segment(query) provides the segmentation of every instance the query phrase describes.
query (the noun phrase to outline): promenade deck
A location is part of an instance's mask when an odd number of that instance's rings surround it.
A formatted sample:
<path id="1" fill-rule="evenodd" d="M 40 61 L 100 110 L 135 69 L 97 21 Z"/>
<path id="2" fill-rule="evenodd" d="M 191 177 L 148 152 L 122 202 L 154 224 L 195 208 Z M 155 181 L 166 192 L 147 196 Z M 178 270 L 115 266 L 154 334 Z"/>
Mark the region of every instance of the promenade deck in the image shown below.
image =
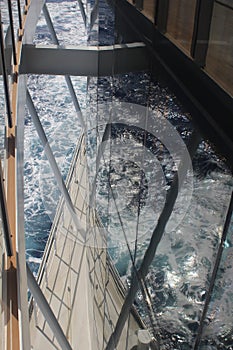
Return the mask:
<path id="1" fill-rule="evenodd" d="M 76 229 L 70 214 L 62 201 L 58 209 L 42 263 L 38 278 L 39 284 L 42 290 L 73 349 L 101 349 L 105 348 L 108 340 L 115 327 L 124 299 L 124 287 L 108 256 L 101 230 L 93 210 L 90 219 L 93 223 L 94 241 L 93 236 L 86 237 L 85 244 L 81 235 Z M 67 186 L 78 218 L 82 224 L 83 229 L 88 233 L 88 207 L 86 199 L 88 192 L 86 160 L 84 138 L 83 138 L 77 149 L 74 161 L 69 174 Z M 38 308 L 34 305 L 30 323 L 32 349 L 59 349 L 58 344 L 46 321 Z M 137 332 L 140 328 L 139 322 L 131 315 L 123 330 L 117 349 L 131 349 L 138 343 Z"/>

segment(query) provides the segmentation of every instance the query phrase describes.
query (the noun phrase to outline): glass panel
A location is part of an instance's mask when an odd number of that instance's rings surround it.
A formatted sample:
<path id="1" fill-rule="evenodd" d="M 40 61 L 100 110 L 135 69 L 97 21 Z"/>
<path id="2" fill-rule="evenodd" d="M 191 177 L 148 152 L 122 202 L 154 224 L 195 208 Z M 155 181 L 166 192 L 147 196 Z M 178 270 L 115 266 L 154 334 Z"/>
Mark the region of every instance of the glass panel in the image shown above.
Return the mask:
<path id="1" fill-rule="evenodd" d="M 156 319 L 155 329 L 163 347 L 169 344 L 169 348 L 176 348 L 189 349 L 194 347 L 195 339 L 198 330 L 200 318 L 202 314 L 210 277 L 212 273 L 220 241 L 232 188 L 232 178 L 230 173 L 216 156 L 207 143 L 201 142 L 193 161 L 194 177 L 192 199 L 188 211 L 176 230 L 166 231 L 161 242 L 148 277 L 148 283 L 151 292 Z M 221 323 L 225 323 L 225 317 L 222 313 Z M 218 337 L 222 329 L 218 328 Z M 232 296 L 228 296 L 228 303 Z"/>
<path id="2" fill-rule="evenodd" d="M 189 55 L 192 39 L 194 20 L 196 4 L 196 0 L 173 0 L 169 2 L 168 18 L 167 23 L 167 34 L 170 39 L 176 41 L 174 42 L 182 48 L 186 50 Z"/>
<path id="3" fill-rule="evenodd" d="M 166 84 L 161 74 L 152 75 L 151 71 L 116 73 L 114 63 L 111 77 L 88 77 L 87 82 L 77 77 L 72 78 L 78 97 L 86 110 L 87 135 L 86 145 L 78 147 L 75 167 L 71 169 L 68 176 L 70 191 L 83 225 L 91 229 L 88 233 L 94 235 L 90 239 L 92 245 L 84 248 L 77 238 L 77 233 L 67 209 L 59 207 L 40 271 L 39 282 L 62 327 L 76 349 L 77 337 L 82 338 L 82 334 L 75 335 L 85 321 L 97 337 L 85 341 L 97 348 L 96 342 L 106 345 L 109 335 L 113 332 L 122 302 L 123 288 L 117 289 L 118 276 L 111 266 L 106 266 L 107 257 L 106 251 L 99 247 L 99 230 L 103 229 L 101 239 L 108 244 L 108 251 L 118 270 L 127 289 L 131 286 L 134 268 L 140 266 L 178 167 L 170 152 L 171 131 L 177 132 L 179 145 L 187 146 L 194 128 L 188 108 L 184 108 Z M 209 277 L 212 273 L 218 250 L 232 186 L 232 176 L 222 160 L 206 141 L 201 141 L 193 160 L 193 171 L 190 176 L 192 183 L 181 194 L 181 203 L 190 198 L 189 206 L 175 206 L 174 216 L 167 226 L 146 280 L 142 282 L 135 300 L 135 306 L 151 332 L 159 341 L 162 349 L 189 349 L 193 347 L 198 329 L 208 288 Z M 30 76 L 29 88 L 47 135 L 57 159 L 64 160 L 71 130 L 76 134 L 76 143 L 80 133 L 74 110 L 64 80 L 60 77 Z M 50 177 L 29 116 L 26 117 L 25 159 L 25 200 L 28 244 L 38 244 L 30 262 L 37 262 L 36 255 L 41 259 L 45 241 L 38 238 L 42 232 L 47 238 L 51 224 L 44 227 L 46 223 L 41 213 L 42 205 L 39 190 L 50 189 L 51 184 L 41 185 L 41 170 L 44 165 L 43 180 L 47 181 Z M 120 33 L 116 33 L 114 13 L 104 1 L 91 1 L 87 3 L 87 36 L 78 37 L 77 21 L 64 6 L 72 7 L 75 1 L 51 1 L 48 6 L 58 31 L 64 30 L 66 34 L 59 33 L 60 42 L 86 43 L 90 45 L 112 45 Z M 170 2 L 168 25 L 168 34 L 186 50 L 190 49 L 196 1 L 181 1 L 175 0 Z M 38 343 L 43 332 L 49 341 L 56 342 L 39 310 L 34 308 L 35 320 L 31 319 L 31 326 L 37 325 L 41 332 L 32 340 Z M 146 107 L 150 109 L 155 126 L 162 118 L 170 127 L 165 144 L 160 139 L 163 129 L 159 129 L 157 137 L 152 136 L 152 125 L 147 125 L 148 111 Z M 96 180 L 95 204 L 98 213 L 96 217 L 86 204 L 86 196 L 92 180 Z M 111 138 L 101 142 L 107 118 L 114 117 L 124 118 L 124 124 L 116 125 L 110 131 Z M 105 144 L 107 158 L 103 158 L 99 168 L 95 157 L 101 143 Z M 37 40 L 51 40 L 44 23 L 40 22 L 42 35 L 37 32 Z M 75 38 L 70 35 L 64 13 L 75 28 Z M 138 324 L 128 327 L 132 320 L 128 319 L 125 332 L 136 331 Z M 134 124 L 138 111 L 143 111 L 140 116 L 144 122 L 138 126 Z M 120 295 L 119 309 L 115 308 L 115 291 Z M 120 348 L 125 348 L 129 337 L 124 337 Z M 57 208 L 58 198 L 52 202 L 53 213 Z M 226 293 L 226 305 L 231 302 L 231 293 Z M 49 191 L 43 199 L 52 199 Z M 221 325 L 226 321 L 222 313 Z M 117 66 L 117 54 L 113 60 Z M 35 219 L 35 227 L 29 223 Z M 86 156 L 91 164 L 86 165 Z M 180 20 L 183 16 L 188 23 Z M 26 186 L 30 183 L 32 191 Z M 222 335 L 220 326 L 218 336 Z M 79 317 L 81 308 L 83 317 Z"/>
<path id="4" fill-rule="evenodd" d="M 233 65 L 232 67 L 233 57 L 232 45 L 233 35 L 232 37 L 233 29 L 233 10 L 232 1 L 227 2 L 221 1 L 215 1 L 214 7 L 211 27 L 209 43 L 207 54 L 206 65 L 206 70 L 211 76 L 215 80 L 230 94 L 233 95 Z"/>
<path id="5" fill-rule="evenodd" d="M 207 349 L 207 345 L 213 348 L 224 349 L 231 349 L 233 342 L 232 327 L 233 309 L 232 304 L 233 292 L 233 266 L 232 262 L 233 254 L 233 216 L 231 216 L 231 220 L 225 241 L 221 260 L 218 270 L 214 289 L 212 295 L 205 322 L 204 324 L 203 335 L 200 349 Z"/>
<path id="6" fill-rule="evenodd" d="M 209 276 L 212 272 L 219 245 L 232 187 L 232 180 L 231 173 L 211 147 L 206 142 L 202 142 L 199 147 L 193 160 L 193 187 L 191 195 L 192 199 L 187 212 L 176 228 L 167 230 L 162 239 L 145 283 L 146 283 L 152 305 L 153 312 L 148 311 L 148 307 L 144 301 L 143 290 L 138 292 L 135 303 L 140 314 L 153 334 L 159 341 L 162 349 L 169 348 L 176 348 L 189 349 L 193 347 L 204 305 L 208 284 Z M 155 112 L 153 120 L 156 124 L 156 113 L 161 113 L 177 130 L 186 144 L 187 144 L 193 128 L 188 111 L 184 109 L 171 91 L 147 72 L 142 72 L 115 76 L 112 90 L 106 76 L 104 86 L 99 82 L 98 96 L 112 96 L 114 102 L 136 103 L 142 106 L 148 105 Z M 114 140 L 110 164 L 119 172 L 113 172 L 113 176 L 117 176 L 116 187 L 121 183 L 125 191 L 118 193 L 117 201 L 122 201 L 118 206 L 121 211 L 121 222 L 117 222 L 117 217 L 112 205 L 105 213 L 102 206 L 97 204 L 101 218 L 108 229 L 110 236 L 110 245 L 114 239 L 120 239 L 121 226 L 124 225 L 128 238 L 137 220 L 133 216 L 133 207 L 132 203 L 127 215 L 123 213 L 124 204 L 129 204 L 128 194 L 123 179 L 126 173 L 120 173 L 120 167 L 115 167 L 120 153 L 114 153 Z M 144 192 L 144 203 L 146 210 L 139 222 L 139 236 L 137 244 L 137 261 L 135 265 L 139 266 L 149 243 L 150 236 L 155 224 L 155 215 L 147 216 L 152 208 L 148 202 L 148 191 L 158 204 L 163 189 L 161 185 L 158 196 L 153 194 L 153 188 L 146 185 L 149 189 Z M 123 279 L 130 286 L 132 266 L 130 255 L 122 237 L 121 244 L 115 244 L 109 250 Z M 173 175 L 165 152 L 160 156 L 155 153 L 162 165 L 167 184 L 171 183 Z M 126 161 L 127 154 L 131 163 L 134 158 L 128 149 L 120 163 L 123 169 L 123 160 L 126 165 L 127 176 L 136 176 L 136 168 L 129 170 L 129 165 Z M 125 144 L 128 139 L 133 141 L 129 131 L 124 130 Z M 106 196 L 105 211 L 111 198 L 111 194 Z M 146 235 L 141 235 L 140 229 L 148 231 Z M 126 119 L 133 123 L 132 116 Z M 232 299 L 229 295 L 228 302 Z M 138 140 L 134 139 L 135 145 Z M 134 202 L 135 207 L 139 204 Z M 134 247 L 130 246 L 133 252 Z"/>

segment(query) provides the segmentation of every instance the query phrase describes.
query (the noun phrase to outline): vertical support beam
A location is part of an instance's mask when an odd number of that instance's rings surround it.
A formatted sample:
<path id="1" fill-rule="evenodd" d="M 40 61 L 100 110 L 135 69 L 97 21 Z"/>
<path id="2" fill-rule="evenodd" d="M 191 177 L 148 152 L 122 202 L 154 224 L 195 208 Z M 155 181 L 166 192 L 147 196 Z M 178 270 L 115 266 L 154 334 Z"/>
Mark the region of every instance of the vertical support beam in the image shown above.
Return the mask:
<path id="1" fill-rule="evenodd" d="M 25 114 L 26 92 L 26 76 L 22 75 L 19 75 L 18 80 L 18 92 L 17 115 L 17 122 L 16 120 L 17 128 L 16 151 L 16 213 L 17 217 L 16 228 L 17 245 L 16 246 L 17 256 L 18 286 L 18 295 L 20 332 L 20 345 L 23 350 L 31 349 L 30 340 L 29 320 L 28 303 L 27 292 L 28 292 L 26 268 L 25 241 L 24 214 L 24 122 Z"/>
<path id="2" fill-rule="evenodd" d="M 144 0 L 134 0 L 135 7 L 139 10 L 143 10 L 143 8 Z"/>
<path id="3" fill-rule="evenodd" d="M 18 307 L 18 287 L 17 268 L 16 237 L 16 166 L 15 161 L 16 139 L 16 127 L 15 123 L 16 115 L 17 87 L 17 82 L 15 81 L 12 86 L 12 128 L 7 128 L 6 139 L 6 151 L 7 164 L 6 168 L 7 172 L 6 182 L 7 184 L 6 189 L 7 208 L 8 212 L 10 229 L 12 237 L 12 256 L 7 258 L 5 266 L 7 283 L 7 305 L 6 320 L 7 350 L 16 350 L 20 349 L 19 336 Z"/>
<path id="4" fill-rule="evenodd" d="M 17 58 L 16 47 L 14 31 L 14 29 L 13 14 L 11 0 L 8 0 L 8 11 L 10 23 L 11 37 L 12 50 L 13 58 L 13 63 L 16 67 L 17 63 Z"/>
<path id="5" fill-rule="evenodd" d="M 31 1 L 27 0 L 27 4 L 28 2 L 30 5 L 27 10 L 27 18 L 24 29 L 24 41 L 23 39 L 24 44 L 33 44 L 34 36 L 36 28 L 37 23 L 43 7 L 45 2 L 45 0 L 37 0 Z"/>
<path id="6" fill-rule="evenodd" d="M 19 247 L 18 226 L 18 217 L 19 213 L 17 210 L 18 201 L 17 200 L 18 191 L 17 166 L 17 131 L 17 119 L 18 107 L 23 109 L 23 105 L 20 104 L 19 87 L 19 75 L 18 77 L 19 69 L 18 62 L 20 62 L 22 43 L 21 37 L 18 38 L 17 45 L 14 40 L 14 34 L 13 17 L 11 5 L 11 0 L 8 0 L 8 4 L 12 39 L 14 64 L 13 71 L 14 77 L 11 88 L 12 126 L 6 129 L 6 197 L 8 213 L 12 242 L 12 256 L 6 258 L 5 269 L 5 274 L 7 283 L 5 320 L 6 328 L 6 349 L 12 350 L 27 349 L 30 347 L 29 341 L 25 347 L 26 339 L 22 338 L 26 335 L 22 331 L 25 325 L 21 325 L 24 321 L 22 308 L 21 287 L 26 280 L 22 280 L 23 274 L 22 264 L 18 265 L 20 258 L 18 252 Z M 25 291 L 24 301 L 25 299 L 25 313 L 28 313 L 27 304 L 27 295 Z M 22 22 L 23 28 L 26 20 L 26 12 Z M 24 269 L 26 273 L 25 266 Z M 25 286 L 23 287 L 27 290 Z"/>
<path id="7" fill-rule="evenodd" d="M 4 89 L 5 97 L 6 109 L 8 120 L 8 127 L 12 128 L 12 116 L 11 105 L 9 89 L 9 84 L 8 79 L 6 62 L 5 53 L 4 37 L 3 30 L 1 14 L 1 8 L 0 10 L 0 41 L 1 61 L 2 71 L 3 77 Z"/>
<path id="8" fill-rule="evenodd" d="M 211 23 L 214 4 L 214 0 L 197 0 L 196 7 L 195 17 L 194 22 L 194 28 L 192 41 L 191 48 L 191 55 L 196 63 L 201 67 L 205 66 L 207 51 L 209 42 L 209 38 Z"/>
<path id="9" fill-rule="evenodd" d="M 169 0 L 158 0 L 156 5 L 155 20 L 155 24 L 160 32 L 162 33 L 166 33 L 167 27 L 168 12 L 169 6 Z"/>

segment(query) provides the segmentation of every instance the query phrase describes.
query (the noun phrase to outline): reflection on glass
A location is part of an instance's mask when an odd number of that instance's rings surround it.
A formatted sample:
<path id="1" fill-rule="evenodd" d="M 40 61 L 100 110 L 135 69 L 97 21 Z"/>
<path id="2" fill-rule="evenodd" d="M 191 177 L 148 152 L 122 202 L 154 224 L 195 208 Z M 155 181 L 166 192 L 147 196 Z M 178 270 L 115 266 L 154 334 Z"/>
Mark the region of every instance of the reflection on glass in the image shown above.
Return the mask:
<path id="1" fill-rule="evenodd" d="M 162 350 L 167 347 L 176 348 L 182 344 L 182 349 L 188 349 L 193 347 L 204 305 L 210 276 L 212 272 L 220 242 L 233 183 L 231 174 L 220 157 L 215 152 L 206 141 L 201 142 L 193 160 L 193 189 L 191 202 L 187 212 L 182 221 L 176 229 L 165 232 L 147 278 L 146 283 L 153 310 L 152 318 L 142 292 L 138 292 L 135 304 L 153 334 L 159 339 Z M 101 125 L 101 110 L 103 103 L 120 102 L 128 102 L 146 106 L 166 117 L 187 144 L 193 129 L 189 114 L 180 104 L 168 88 L 162 86 L 146 72 L 114 75 L 114 79 L 106 77 L 99 78 L 96 87 L 96 80 L 90 81 L 89 92 L 91 108 L 96 114 L 97 122 Z M 121 231 L 122 223 L 130 240 L 133 225 L 129 227 L 130 217 L 133 215 L 129 190 L 133 196 L 132 182 L 127 181 L 130 175 L 137 180 L 137 170 L 129 161 L 133 159 L 128 149 L 128 163 L 121 161 L 117 166 L 115 157 L 120 155 L 114 153 L 115 141 L 112 141 L 110 181 L 114 192 L 109 192 L 108 181 L 101 175 L 98 182 L 99 190 L 99 205 L 97 204 L 101 218 L 110 235 L 110 253 L 125 283 L 130 286 L 132 266 L 129 253 L 125 244 L 118 244 L 116 249 L 112 244 L 111 237 Z M 138 240 L 136 260 L 136 266 L 139 267 L 149 243 L 152 230 L 155 223 L 155 215 L 147 219 L 149 234 L 145 235 L 143 240 Z M 172 180 L 173 174 L 169 174 L 169 161 L 164 154 L 157 159 L 162 162 L 167 184 Z M 121 208 L 126 205 L 128 209 L 128 214 L 121 211 L 121 222 L 117 217 L 112 196 L 120 201 L 117 207 Z M 126 129 L 120 136 L 126 140 L 132 138 L 131 134 Z M 147 196 L 147 183 L 144 182 L 144 195 Z M 155 196 L 154 203 L 158 202 L 159 196 Z M 147 226 L 140 220 L 139 225 Z M 223 313 L 221 323 L 225 322 Z M 133 254 L 135 246 L 131 246 Z M 152 224 L 149 230 L 150 219 Z M 159 154 L 155 152 L 155 158 Z M 120 234 L 116 237 L 120 240 Z"/>
<path id="2" fill-rule="evenodd" d="M 233 57 L 232 49 L 233 13 L 232 2 L 219 2 L 215 1 L 214 6 L 212 19 L 210 32 L 210 36 L 207 54 L 206 65 L 206 69 L 213 79 L 217 81 L 229 94 L 233 95 L 233 69 L 232 65 Z"/>
<path id="3" fill-rule="evenodd" d="M 217 275 L 214 286 L 203 330 L 203 335 L 201 343 L 201 348 L 205 349 L 205 345 L 210 345 L 216 348 L 223 349 L 230 349 L 233 344 L 232 319 L 233 315 L 233 310 L 231 301 L 233 296 L 232 292 L 233 286 L 232 271 L 233 243 L 232 239 L 233 229 L 232 204 L 230 204 L 228 214 L 230 219 L 230 223 L 226 234 L 226 238 L 223 243 L 223 249 L 221 257 L 221 261 L 218 266 Z"/>
<path id="4" fill-rule="evenodd" d="M 222 160 L 206 141 L 201 141 L 193 160 L 192 192 L 182 196 L 191 195 L 191 202 L 181 222 L 173 229 L 171 224 L 164 234 L 146 280 L 144 290 L 137 293 L 135 305 L 151 332 L 159 341 L 162 349 L 189 349 L 193 347 L 198 330 L 209 284 L 221 238 L 230 196 L 233 187 L 232 176 Z M 108 237 L 110 244 L 109 252 L 126 286 L 130 286 L 132 275 L 132 255 L 135 266 L 139 267 L 149 243 L 154 226 L 163 206 L 163 201 L 175 175 L 177 168 L 161 141 L 139 132 L 122 126 L 112 132 L 112 137 L 108 151 L 110 156 L 106 165 L 102 162 L 97 178 L 97 209 L 103 224 L 112 236 Z M 104 115 L 102 110 L 113 103 L 117 105 L 122 103 L 138 105 L 151 109 L 155 123 L 157 117 L 163 117 L 176 130 L 186 146 L 194 129 L 189 111 L 182 106 L 160 77 L 154 76 L 149 72 L 132 72 L 116 75 L 112 66 L 112 77 L 88 77 L 87 82 L 77 78 L 72 78 L 82 108 L 88 110 L 85 116 L 88 132 L 87 154 L 95 156 L 103 134 Z M 27 238 L 27 254 L 34 271 L 40 261 L 45 242 L 53 219 L 41 215 L 48 198 L 53 200 L 45 215 L 50 216 L 50 207 L 54 214 L 58 198 L 48 191 L 50 175 L 31 121 L 27 115 L 26 121 L 25 158 L 25 210 Z M 61 77 L 30 76 L 29 88 L 56 157 L 67 164 L 65 145 L 71 141 L 77 142 L 80 130 L 71 100 L 64 82 Z M 65 9 L 54 1 L 48 4 L 61 43 L 86 43 L 90 45 L 112 45 L 118 35 L 113 10 L 103 1 L 89 1 L 86 6 L 87 20 L 87 31 L 78 27 L 83 19 L 72 16 L 74 1 L 64 2 Z M 209 326 L 204 329 L 203 335 L 208 344 L 229 345 L 232 334 L 230 323 L 232 311 L 229 307 L 232 299 L 231 289 L 232 281 L 229 277 L 232 269 L 231 265 L 232 227 L 229 231 L 216 285 L 207 318 Z M 181 21 L 174 23 L 171 12 L 168 17 L 168 34 L 178 41 L 183 48 L 190 49 L 191 33 L 186 31 L 186 24 Z M 120 157 L 116 150 L 119 145 L 133 143 L 135 153 L 139 154 L 144 139 L 147 151 L 150 156 L 148 163 L 153 165 L 148 173 L 142 172 L 139 165 L 132 160 L 135 154 L 125 148 Z M 42 16 L 38 26 L 36 42 L 50 43 L 51 39 Z M 127 235 L 131 242 L 131 256 L 121 236 L 122 227 L 126 228 Z M 153 162 L 160 165 L 157 180 L 162 173 L 164 182 L 159 183 L 151 180 L 155 174 Z M 190 7 L 190 12 L 184 18 L 189 22 L 193 23 L 195 4 L 195 0 Z M 147 202 L 151 182 L 156 188 L 150 202 Z M 135 238 L 139 231 L 139 227 L 147 232 L 140 240 Z M 185 11 L 188 2 L 180 1 L 180 11 Z M 68 157 L 70 161 L 73 145 L 69 145 Z M 138 214 L 145 210 L 144 222 Z M 27 186 L 29 182 L 33 189 L 33 195 Z M 68 31 L 74 23 L 75 32 Z M 91 175 L 94 178 L 95 163 Z M 64 178 L 68 167 L 64 166 Z M 173 1 L 169 4 L 172 13 Z M 44 200 L 39 199 L 42 191 Z M 119 218 L 119 208 L 123 209 Z M 118 209 L 114 206 L 117 199 Z M 179 18 L 179 12 L 173 19 Z M 66 136 L 72 134 L 72 140 Z"/>

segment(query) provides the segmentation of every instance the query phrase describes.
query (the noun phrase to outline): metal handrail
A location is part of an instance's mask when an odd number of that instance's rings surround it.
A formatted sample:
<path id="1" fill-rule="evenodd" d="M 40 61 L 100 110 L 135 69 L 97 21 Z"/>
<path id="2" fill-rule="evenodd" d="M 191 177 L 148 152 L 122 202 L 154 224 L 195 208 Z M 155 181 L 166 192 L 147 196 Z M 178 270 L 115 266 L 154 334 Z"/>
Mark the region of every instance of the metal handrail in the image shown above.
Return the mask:
<path id="1" fill-rule="evenodd" d="M 0 41 L 1 59 L 2 65 L 3 81 L 5 97 L 6 107 L 6 111 L 8 120 L 8 124 L 9 128 L 12 128 L 12 115 L 11 104 L 10 100 L 9 87 L 7 71 L 6 62 L 5 51 L 4 38 L 2 21 L 1 14 L 1 8 L 0 11 Z"/>
<path id="2" fill-rule="evenodd" d="M 21 7 L 20 0 L 17 0 L 18 15 L 19 25 L 19 29 L 22 30 L 22 20 Z"/>
<path id="3" fill-rule="evenodd" d="M 11 41 L 12 47 L 13 63 L 16 67 L 17 63 L 17 56 L 16 47 L 14 31 L 14 27 L 13 14 L 11 0 L 8 0 L 7 5 L 8 3 L 8 12 L 10 23 Z"/>
<path id="4" fill-rule="evenodd" d="M 5 243 L 6 251 L 8 256 L 12 256 L 12 248 L 11 235 L 9 223 L 7 208 L 6 203 L 5 189 L 4 184 L 3 174 L 1 160 L 0 158 L 0 201 L 1 213 L 3 229 Z"/>

